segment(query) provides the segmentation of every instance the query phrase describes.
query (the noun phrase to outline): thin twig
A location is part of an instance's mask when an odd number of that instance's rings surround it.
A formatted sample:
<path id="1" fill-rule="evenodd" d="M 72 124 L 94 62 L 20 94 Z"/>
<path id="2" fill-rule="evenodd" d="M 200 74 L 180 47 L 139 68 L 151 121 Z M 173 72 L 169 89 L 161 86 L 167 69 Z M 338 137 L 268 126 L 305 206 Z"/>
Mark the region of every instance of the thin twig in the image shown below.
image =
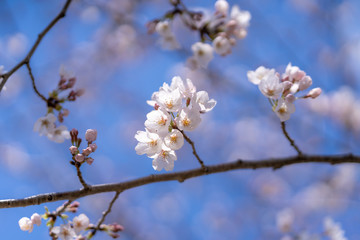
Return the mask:
<path id="1" fill-rule="evenodd" d="M 347 163 L 356 163 L 360 164 L 360 156 L 355 156 L 351 154 L 344 155 L 334 155 L 330 156 L 306 155 L 296 156 L 284 158 L 270 159 L 255 161 L 246 161 L 240 160 L 216 165 L 208 166 L 206 172 L 201 168 L 178 172 L 154 175 L 123 182 L 94 185 L 87 189 L 83 188 L 83 189 L 64 192 L 50 193 L 40 194 L 21 199 L 10 199 L 0 200 L 0 208 L 9 208 L 22 207 L 34 205 L 38 205 L 44 203 L 70 199 L 77 199 L 85 196 L 108 192 L 119 192 L 149 184 L 159 182 L 174 181 L 183 182 L 188 179 L 205 175 L 229 171 L 239 169 L 249 169 L 270 168 L 274 170 L 281 168 L 285 166 L 303 163 L 325 163 L 333 165 Z"/>
<path id="2" fill-rule="evenodd" d="M 34 90 L 39 97 L 46 102 L 47 102 L 47 100 L 38 90 L 35 84 L 35 79 L 33 75 L 32 70 L 30 66 L 30 63 L 28 62 L 26 62 L 26 66 L 28 70 L 28 72 L 32 81 L 32 85 Z"/>
<path id="3" fill-rule="evenodd" d="M 99 220 L 96 226 L 93 230 L 91 234 L 93 236 L 95 235 L 98 230 L 100 230 L 101 223 L 102 224 L 105 220 L 106 216 L 110 213 L 113 206 L 113 205 L 118 198 L 120 194 L 120 192 L 116 192 L 115 196 L 113 198 L 109 204 L 108 208 L 107 209 L 107 210 L 102 213 L 102 217 Z"/>
<path id="4" fill-rule="evenodd" d="M 202 169 L 206 170 L 206 167 L 203 161 L 202 161 L 197 153 L 197 151 L 196 151 L 194 142 L 183 132 L 185 131 L 181 131 L 181 132 L 183 135 L 186 141 L 191 145 L 193 152 L 194 155 L 200 164 L 202 168 Z"/>
<path id="5" fill-rule="evenodd" d="M 53 219 L 54 223 L 55 223 L 57 217 L 61 215 L 66 209 L 73 201 L 74 200 L 69 200 L 65 203 L 64 203 L 62 207 L 61 207 L 56 211 L 49 216 L 54 218 Z M 49 233 L 50 237 L 52 237 L 52 239 L 58 239 L 54 236 L 52 236 L 51 231 L 52 231 L 54 225 L 51 225 L 49 229 Z"/>
<path id="6" fill-rule="evenodd" d="M 31 58 L 44 37 L 49 31 L 61 18 L 65 17 L 67 11 L 72 0 L 67 0 L 62 9 L 59 13 L 45 28 L 42 32 L 38 34 L 38 37 L 34 44 L 29 51 L 25 58 L 21 61 L 9 71 L 6 73 L 2 75 L 0 75 L 0 80 L 2 77 L 2 80 L 0 84 L 0 93 L 9 78 L 9 77 L 21 67 L 26 64 L 29 63 Z"/>
<path id="7" fill-rule="evenodd" d="M 286 127 L 285 122 L 281 122 L 281 127 L 284 134 L 286 138 L 287 138 L 291 145 L 297 152 L 299 156 L 303 155 L 302 151 L 301 151 L 295 143 L 295 142 L 289 135 L 286 129 Z"/>
<path id="8" fill-rule="evenodd" d="M 90 188 L 90 184 L 89 186 L 85 181 L 82 176 L 82 174 L 80 170 L 80 167 L 81 165 L 77 163 L 75 163 L 75 166 L 77 170 L 77 175 L 81 184 L 83 185 L 84 189 L 86 189 Z"/>

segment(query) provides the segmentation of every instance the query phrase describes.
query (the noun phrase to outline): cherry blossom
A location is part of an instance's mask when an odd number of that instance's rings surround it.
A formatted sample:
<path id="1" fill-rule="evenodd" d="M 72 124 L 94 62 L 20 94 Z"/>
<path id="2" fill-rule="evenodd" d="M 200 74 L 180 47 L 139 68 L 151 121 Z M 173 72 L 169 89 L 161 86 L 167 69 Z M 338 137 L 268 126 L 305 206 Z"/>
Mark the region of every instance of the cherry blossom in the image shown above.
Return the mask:
<path id="1" fill-rule="evenodd" d="M 171 119 L 170 114 L 164 111 L 159 109 L 160 110 L 154 110 L 147 114 L 147 119 L 145 122 L 145 126 L 150 132 L 154 132 L 159 134 L 160 135 L 165 134 L 167 133 L 169 124 Z"/>
<path id="2" fill-rule="evenodd" d="M 65 141 L 65 139 L 70 139 L 70 135 L 69 131 L 68 131 L 66 126 L 62 125 L 57 127 L 56 127 L 52 133 L 48 133 L 47 136 L 49 139 L 57 143 L 61 143 Z"/>
<path id="3" fill-rule="evenodd" d="M 19 226 L 22 231 L 27 231 L 32 232 L 33 228 L 33 223 L 29 218 L 25 217 L 24 217 L 20 219 L 18 223 L 19 223 Z"/>
<path id="4" fill-rule="evenodd" d="M 213 41 L 212 45 L 216 53 L 222 56 L 223 56 L 227 55 L 231 53 L 231 44 L 230 40 L 226 37 L 222 36 L 217 36 Z"/>
<path id="5" fill-rule="evenodd" d="M 295 105 L 292 103 L 285 100 L 281 98 L 280 98 L 274 111 L 275 111 L 276 115 L 279 117 L 281 122 L 287 121 L 290 117 L 291 114 L 295 112 Z"/>
<path id="6" fill-rule="evenodd" d="M 51 134 L 54 132 L 55 128 L 55 124 L 56 118 L 54 114 L 53 113 L 49 113 L 44 117 L 39 118 L 36 122 L 35 122 L 33 130 L 40 133 L 39 134 L 40 136 L 45 135 Z"/>
<path id="7" fill-rule="evenodd" d="M 166 135 L 164 139 L 164 144 L 165 142 L 166 146 L 173 150 L 177 150 L 181 148 L 183 146 L 184 142 L 184 138 L 182 134 L 179 130 L 175 129 L 174 128 L 171 132 Z"/>
<path id="8" fill-rule="evenodd" d="M 179 129 L 187 131 L 193 131 L 199 124 L 201 122 L 200 113 L 196 108 L 193 109 L 185 108 L 180 111 L 179 115 L 175 120 Z"/>
<path id="9" fill-rule="evenodd" d="M 207 67 L 209 63 L 213 58 L 213 50 L 212 46 L 206 43 L 198 42 L 194 44 L 193 44 L 191 48 L 194 55 L 194 58 L 200 67 L 204 68 L 208 68 Z"/>
<path id="10" fill-rule="evenodd" d="M 79 216 L 75 217 L 74 217 L 73 221 L 73 225 L 75 233 L 78 234 L 82 231 L 86 229 L 88 226 L 90 222 L 88 217 L 84 214 L 80 214 Z"/>
<path id="11" fill-rule="evenodd" d="M 53 227 L 53 230 L 52 228 L 51 233 L 56 235 L 57 236 L 62 240 L 73 240 L 76 236 L 76 234 L 74 230 L 70 225 L 71 224 L 66 224 L 68 225 L 64 225 Z"/>
<path id="12" fill-rule="evenodd" d="M 150 157 L 153 158 L 152 165 L 154 169 L 155 170 L 160 171 L 164 168 L 166 171 L 170 171 L 173 170 L 174 166 L 174 161 L 177 160 L 177 157 L 174 151 L 169 148 L 165 145 L 163 143 L 162 148 L 162 150 L 158 153 Z"/>
<path id="13" fill-rule="evenodd" d="M 135 137 L 139 142 L 135 148 L 137 154 L 139 155 L 146 154 L 149 156 L 153 155 L 161 151 L 162 143 L 162 141 L 160 137 L 157 133 L 152 133 L 146 130 L 147 131 L 137 131 Z"/>

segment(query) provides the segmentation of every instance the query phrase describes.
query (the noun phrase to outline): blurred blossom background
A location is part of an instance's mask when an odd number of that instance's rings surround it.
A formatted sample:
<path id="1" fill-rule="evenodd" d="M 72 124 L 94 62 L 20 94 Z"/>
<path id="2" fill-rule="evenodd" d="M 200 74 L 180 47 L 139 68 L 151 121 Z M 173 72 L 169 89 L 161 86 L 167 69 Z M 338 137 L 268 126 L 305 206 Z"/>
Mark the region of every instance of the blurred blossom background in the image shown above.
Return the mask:
<path id="1" fill-rule="evenodd" d="M 313 80 L 313 87 L 322 87 L 323 93 L 318 99 L 296 101 L 296 111 L 287 122 L 288 131 L 304 153 L 321 155 L 351 153 L 359 155 L 360 125 L 360 32 L 359 28 L 360 2 L 356 0 L 333 1 L 317 0 L 280 0 L 229 1 L 231 7 L 235 4 L 252 14 L 247 37 L 237 42 L 230 55 L 223 57 L 216 55 L 207 69 L 191 70 L 185 67 L 186 60 L 191 54 L 191 45 L 199 40 L 198 34 L 187 29 L 176 17 L 172 26 L 181 48 L 173 51 L 162 50 L 158 42 L 159 34 L 147 35 L 146 23 L 163 15 L 172 7 L 167 0 L 77 0 L 72 3 L 67 14 L 45 37 L 31 60 L 31 64 L 38 88 L 45 96 L 57 86 L 61 64 L 77 78 L 76 88 L 85 88 L 85 94 L 78 99 L 65 105 L 71 112 L 64 122 L 68 129 L 77 128 L 82 139 L 87 128 L 98 130 L 97 149 L 93 156 L 94 164 L 81 167 L 87 183 L 94 184 L 124 181 L 157 173 L 153 170 L 150 157 L 136 155 L 134 148 L 138 142 L 133 138 L 137 130 L 144 130 L 145 115 L 153 109 L 145 103 L 164 82 L 170 83 L 173 76 L 192 79 L 198 90 L 204 90 L 218 102 L 213 111 L 203 116 L 200 126 L 188 135 L 195 143 L 199 154 L 206 164 L 220 164 L 238 159 L 251 160 L 291 156 L 296 154 L 282 133 L 278 117 L 273 113 L 267 100 L 247 78 L 246 73 L 262 65 L 283 72 L 289 62 L 305 71 Z M 302 164 L 281 169 L 242 170 L 190 179 L 183 183 L 173 182 L 156 183 L 129 190 L 121 194 L 106 223 L 118 222 L 126 228 L 119 239 L 295 239 L 327 239 L 324 235 L 324 220 L 328 217 L 341 224 L 347 239 L 360 239 L 359 166 L 352 164 L 333 166 L 322 164 Z M 32 131 L 35 121 L 46 114 L 46 104 L 34 93 L 27 70 L 23 67 L 10 78 L 0 96 L 0 187 L 1 199 L 21 198 L 41 193 L 73 190 L 81 187 L 74 167 L 70 165 L 69 140 L 59 145 Z M 37 35 L 60 10 L 65 1 L 25 0 L 3 0 L 0 9 L 0 64 L 8 71 L 24 57 L 36 39 Z M 35 212 L 44 213 L 44 205 L 54 211 L 62 202 L 0 211 L 0 234 L 3 239 L 49 239 L 45 224 L 35 228 L 31 234 L 19 230 L 18 220 Z M 113 193 L 90 196 L 80 199 L 79 213 L 85 212 L 95 224 L 112 198 Z M 186 143 L 178 152 L 174 172 L 199 167 L 190 146 Z M 184 4 L 191 9 L 213 12 L 215 1 L 183 0 Z M 111 239 L 103 233 L 98 233 L 93 239 Z"/>

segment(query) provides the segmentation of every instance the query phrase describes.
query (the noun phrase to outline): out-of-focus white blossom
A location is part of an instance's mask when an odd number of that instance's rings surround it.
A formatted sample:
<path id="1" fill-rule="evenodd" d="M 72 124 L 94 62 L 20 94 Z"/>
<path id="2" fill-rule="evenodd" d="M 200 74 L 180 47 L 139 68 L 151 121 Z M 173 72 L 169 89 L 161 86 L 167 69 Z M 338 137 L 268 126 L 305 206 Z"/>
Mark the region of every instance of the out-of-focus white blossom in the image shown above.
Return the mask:
<path id="1" fill-rule="evenodd" d="M 194 55 L 194 58 L 197 62 L 199 66 L 206 69 L 209 63 L 213 58 L 213 50 L 212 46 L 206 43 L 198 42 L 194 44 L 193 44 L 191 48 Z"/>
<path id="2" fill-rule="evenodd" d="M 330 217 L 326 217 L 324 220 L 324 225 L 325 235 L 329 237 L 330 239 L 331 240 L 347 240 L 347 238 L 345 236 L 340 224 L 339 223 L 335 223 Z"/>
<path id="3" fill-rule="evenodd" d="M 68 131 L 66 126 L 62 125 L 55 128 L 52 133 L 48 133 L 47 136 L 49 139 L 57 143 L 61 143 L 65 141 L 65 139 L 70 139 L 70 135 L 69 131 Z"/>
<path id="4" fill-rule="evenodd" d="M 217 13 L 222 15 L 225 16 L 228 14 L 229 5 L 227 1 L 225 0 L 217 0 L 214 5 L 216 12 Z"/>
<path id="5" fill-rule="evenodd" d="M 272 99 L 278 99 L 281 95 L 283 91 L 284 88 L 278 76 L 274 73 L 275 74 L 269 74 L 265 75 L 265 76 L 259 84 L 259 89 L 263 94 L 265 96 Z"/>
<path id="6" fill-rule="evenodd" d="M 223 56 L 227 55 L 231 53 L 231 45 L 230 41 L 227 37 L 221 36 L 217 36 L 213 41 L 212 45 L 216 53 L 222 56 Z"/>
<path id="7" fill-rule="evenodd" d="M 275 107 L 275 112 L 280 119 L 281 122 L 287 121 L 290 117 L 291 114 L 295 112 L 295 105 L 292 103 L 285 100 L 281 98 L 278 102 L 276 108 Z"/>
<path id="8" fill-rule="evenodd" d="M 261 81 L 266 77 L 264 76 L 270 75 L 274 75 L 275 73 L 275 69 L 270 69 L 263 67 L 265 66 L 260 66 L 254 71 L 249 71 L 247 72 L 247 76 L 250 82 L 251 82 L 256 85 L 259 85 Z"/>
<path id="9" fill-rule="evenodd" d="M 18 223 L 19 223 L 19 226 L 22 231 L 27 231 L 32 232 L 33 228 L 33 223 L 29 218 L 25 217 L 24 217 L 20 219 Z"/>
<path id="10" fill-rule="evenodd" d="M 290 232 L 294 221 L 294 214 L 292 210 L 288 208 L 286 208 L 278 213 L 276 217 L 277 226 L 279 230 L 285 233 L 288 232 Z"/>
<path id="11" fill-rule="evenodd" d="M 163 49 L 170 50 L 181 48 L 175 36 L 172 32 L 171 28 L 170 23 L 169 21 L 161 21 L 157 23 L 155 29 L 156 31 L 161 37 L 159 41 L 160 44 Z"/>
<path id="12" fill-rule="evenodd" d="M 55 124 L 56 118 L 54 114 L 53 113 L 49 113 L 44 117 L 39 118 L 36 122 L 35 122 L 33 130 L 37 132 L 39 132 L 40 136 L 45 135 L 52 134 L 55 130 Z"/>
<path id="13" fill-rule="evenodd" d="M 51 233 L 55 234 L 57 236 L 62 240 L 73 240 L 76 236 L 76 234 L 73 228 L 68 224 L 67 225 L 55 226 L 51 231 Z"/>
<path id="14" fill-rule="evenodd" d="M 75 233 L 78 234 L 82 231 L 86 229 L 88 227 L 90 222 L 88 217 L 84 214 L 80 214 L 79 216 L 75 217 L 74 216 L 73 222 L 72 222 Z"/>

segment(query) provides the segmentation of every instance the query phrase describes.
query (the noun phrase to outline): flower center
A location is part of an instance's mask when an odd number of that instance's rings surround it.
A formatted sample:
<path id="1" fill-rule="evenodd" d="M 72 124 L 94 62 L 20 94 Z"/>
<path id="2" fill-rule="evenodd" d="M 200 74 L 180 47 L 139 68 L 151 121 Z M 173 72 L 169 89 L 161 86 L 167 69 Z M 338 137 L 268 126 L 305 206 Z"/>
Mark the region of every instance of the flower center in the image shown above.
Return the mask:
<path id="1" fill-rule="evenodd" d="M 191 121 L 187 118 L 183 119 L 182 122 L 183 126 L 189 126 L 191 123 Z"/>

